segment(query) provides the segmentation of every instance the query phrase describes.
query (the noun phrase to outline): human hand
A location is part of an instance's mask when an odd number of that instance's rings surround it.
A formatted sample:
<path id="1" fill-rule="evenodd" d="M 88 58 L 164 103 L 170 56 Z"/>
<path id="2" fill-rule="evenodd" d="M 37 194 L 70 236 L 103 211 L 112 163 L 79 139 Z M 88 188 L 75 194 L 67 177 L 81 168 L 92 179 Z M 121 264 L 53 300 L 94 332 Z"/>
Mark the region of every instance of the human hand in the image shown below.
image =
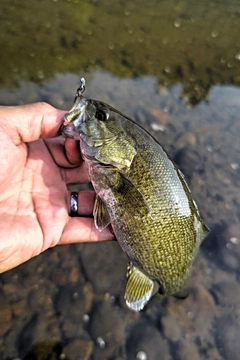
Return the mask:
<path id="1" fill-rule="evenodd" d="M 81 158 L 77 142 L 71 139 L 56 138 L 59 129 L 63 121 L 64 111 L 58 110 L 45 103 L 38 103 L 30 105 L 11 107 L 0 107 L 0 272 L 6 271 L 39 254 L 45 250 L 58 244 L 65 244 L 79 242 L 105 240 L 114 239 L 109 229 L 105 229 L 101 233 L 95 228 L 93 218 L 85 217 L 92 214 L 95 195 L 93 191 L 81 191 L 78 195 L 78 217 L 70 217 L 70 193 L 67 188 L 67 184 L 88 182 L 89 179 L 85 165 Z"/>

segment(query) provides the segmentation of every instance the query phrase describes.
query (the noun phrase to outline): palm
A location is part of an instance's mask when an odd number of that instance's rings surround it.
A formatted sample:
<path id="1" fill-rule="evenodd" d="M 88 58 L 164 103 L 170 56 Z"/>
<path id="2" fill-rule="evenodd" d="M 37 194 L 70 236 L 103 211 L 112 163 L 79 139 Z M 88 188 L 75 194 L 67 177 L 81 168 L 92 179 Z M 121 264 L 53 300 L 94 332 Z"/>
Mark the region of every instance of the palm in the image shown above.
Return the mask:
<path id="1" fill-rule="evenodd" d="M 67 188 L 68 183 L 84 182 L 88 180 L 87 172 L 76 148 L 76 143 L 69 139 L 65 141 L 59 138 L 49 139 L 39 139 L 35 141 L 26 143 L 18 139 L 24 138 L 24 134 L 17 137 L 15 129 L 2 128 L 0 123 L 0 144 L 1 148 L 0 165 L 0 272 L 11 268 L 27 260 L 54 245 L 73 242 L 103 240 L 113 238 L 109 231 L 98 233 L 94 226 L 93 219 L 88 217 L 92 212 L 94 197 L 93 192 L 86 192 L 81 194 L 83 206 L 79 208 L 79 214 L 84 217 L 71 218 L 69 214 L 70 208 L 70 194 Z"/>
<path id="2" fill-rule="evenodd" d="M 8 150 L 15 153 L 11 160 L 7 165 L 7 169 L 2 169 L 1 174 L 4 181 L 7 185 L 7 190 L 5 193 L 5 199 L 1 201 L 0 216 L 1 239 L 5 241 L 5 255 L 9 256 L 13 255 L 21 249 L 19 261 L 22 262 L 46 249 L 51 246 L 55 245 L 59 240 L 66 224 L 68 220 L 68 210 L 67 206 L 69 197 L 66 185 L 63 179 L 64 170 L 61 175 L 60 169 L 56 164 L 45 143 L 41 138 L 33 143 L 20 145 L 17 149 L 9 144 Z M 21 239 L 21 245 L 15 238 Z"/>

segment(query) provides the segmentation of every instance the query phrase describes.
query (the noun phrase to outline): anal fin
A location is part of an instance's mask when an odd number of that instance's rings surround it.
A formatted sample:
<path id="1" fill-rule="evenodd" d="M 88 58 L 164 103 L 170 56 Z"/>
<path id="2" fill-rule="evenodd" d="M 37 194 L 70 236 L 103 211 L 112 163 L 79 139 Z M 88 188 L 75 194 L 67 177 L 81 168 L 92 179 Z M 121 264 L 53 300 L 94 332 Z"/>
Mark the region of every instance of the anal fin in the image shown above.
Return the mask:
<path id="1" fill-rule="evenodd" d="M 101 199 L 97 195 L 94 205 L 93 213 L 95 225 L 98 230 L 101 231 L 105 228 L 110 224 L 110 218 L 105 206 Z"/>
<path id="2" fill-rule="evenodd" d="M 127 278 L 127 282 L 124 297 L 127 305 L 131 310 L 138 311 L 142 310 L 152 296 L 154 289 L 154 282 L 139 270 L 131 263 L 130 263 L 128 267 Z"/>

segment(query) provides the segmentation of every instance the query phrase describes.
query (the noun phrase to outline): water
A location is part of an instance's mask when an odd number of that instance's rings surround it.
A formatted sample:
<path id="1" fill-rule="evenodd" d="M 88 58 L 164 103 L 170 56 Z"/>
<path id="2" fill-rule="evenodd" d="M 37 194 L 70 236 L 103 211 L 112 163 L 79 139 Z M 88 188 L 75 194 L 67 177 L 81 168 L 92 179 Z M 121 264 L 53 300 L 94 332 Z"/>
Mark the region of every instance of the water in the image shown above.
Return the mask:
<path id="1" fill-rule="evenodd" d="M 144 126 L 159 140 L 183 171 L 204 219 L 212 231 L 202 245 L 189 280 L 189 296 L 185 301 L 170 297 L 155 305 L 145 313 L 135 314 L 126 308 L 123 297 L 127 259 L 116 242 L 59 246 L 0 276 L 0 359 L 130 359 L 140 358 L 185 360 L 192 359 L 237 359 L 239 355 L 240 308 L 240 271 L 239 267 L 240 247 L 240 201 L 239 192 L 240 114 L 239 7 L 236 1 L 204 1 L 193 5 L 186 1 L 138 1 L 113 3 L 105 1 L 31 1 L 2 1 L 0 13 L 2 27 L 0 42 L 3 50 L 0 60 L 0 104 L 5 105 L 16 105 L 45 100 L 57 108 L 70 109 L 81 75 L 86 78 L 86 96 L 106 101 Z"/>

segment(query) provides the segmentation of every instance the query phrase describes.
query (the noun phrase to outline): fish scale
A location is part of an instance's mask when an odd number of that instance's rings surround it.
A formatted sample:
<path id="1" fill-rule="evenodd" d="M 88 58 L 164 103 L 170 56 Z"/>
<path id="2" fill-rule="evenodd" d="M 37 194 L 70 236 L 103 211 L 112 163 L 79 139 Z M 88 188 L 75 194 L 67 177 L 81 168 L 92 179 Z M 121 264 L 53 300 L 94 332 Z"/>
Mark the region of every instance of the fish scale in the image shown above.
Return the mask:
<path id="1" fill-rule="evenodd" d="M 100 231 L 110 224 L 120 245 L 131 261 L 127 273 L 127 282 L 125 292 L 126 303 L 134 311 L 141 311 L 152 297 L 175 294 L 185 296 L 188 276 L 201 241 L 209 231 L 201 219 L 198 210 L 183 176 L 161 145 L 145 130 L 132 120 L 107 104 L 99 101 L 84 98 L 82 94 L 85 86 L 85 81 L 78 90 L 73 107 L 65 116 L 65 120 L 62 128 L 65 135 L 80 140 L 80 146 L 83 157 L 87 164 L 90 178 L 96 193 L 96 200 L 94 208 L 94 217 L 96 226 Z"/>

